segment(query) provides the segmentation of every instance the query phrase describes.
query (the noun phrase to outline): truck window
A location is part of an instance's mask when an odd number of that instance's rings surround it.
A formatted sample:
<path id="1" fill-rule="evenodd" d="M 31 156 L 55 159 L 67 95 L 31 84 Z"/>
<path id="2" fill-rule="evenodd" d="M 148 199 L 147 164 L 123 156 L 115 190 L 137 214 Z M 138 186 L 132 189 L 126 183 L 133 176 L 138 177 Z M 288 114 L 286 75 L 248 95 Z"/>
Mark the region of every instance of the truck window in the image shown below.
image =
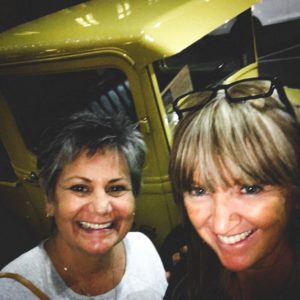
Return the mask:
<path id="1" fill-rule="evenodd" d="M 127 114 L 132 121 L 136 121 L 137 119 L 132 99 L 129 83 L 125 75 L 121 71 L 114 69 L 101 69 L 97 70 L 92 70 L 76 72 L 70 72 L 55 74 L 28 76 L 14 76 L 1 78 L 1 89 L 13 113 L 18 127 L 29 150 L 36 154 L 39 136 L 57 117 L 62 117 L 67 114 L 82 110 L 101 110 L 108 114 L 117 114 L 120 112 Z"/>
<path id="2" fill-rule="evenodd" d="M 219 83 L 225 79 L 233 73 L 255 61 L 254 43 L 252 27 L 252 21 L 251 10 L 248 10 L 233 19 L 229 20 L 218 28 L 175 56 L 160 60 L 154 63 L 154 67 L 165 106 L 169 123 L 172 129 L 177 122 L 177 118 L 173 112 L 171 104 L 175 98 L 183 94 L 192 90 L 200 90 L 205 87 Z M 179 80 L 176 80 L 176 76 L 179 76 Z"/>

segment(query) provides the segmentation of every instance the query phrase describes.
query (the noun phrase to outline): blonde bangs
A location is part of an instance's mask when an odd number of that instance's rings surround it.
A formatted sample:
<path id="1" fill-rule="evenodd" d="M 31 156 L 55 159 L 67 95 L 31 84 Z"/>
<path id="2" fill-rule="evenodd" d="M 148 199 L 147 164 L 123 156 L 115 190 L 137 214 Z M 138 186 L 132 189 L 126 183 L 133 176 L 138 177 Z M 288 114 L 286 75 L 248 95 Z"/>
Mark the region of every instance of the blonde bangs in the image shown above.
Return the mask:
<path id="1" fill-rule="evenodd" d="M 182 120 L 175 134 L 173 152 L 171 156 L 170 173 L 175 190 L 180 193 L 188 190 L 195 184 L 200 185 L 212 190 L 217 186 L 224 188 L 237 184 L 276 184 L 281 185 L 294 184 L 299 185 L 299 161 L 298 156 L 300 152 L 299 145 L 299 130 L 288 114 L 276 108 L 262 111 L 261 105 L 257 106 L 254 101 L 248 101 L 244 103 L 232 104 L 225 99 L 219 98 L 215 101 L 210 102 L 204 109 L 188 115 Z"/>

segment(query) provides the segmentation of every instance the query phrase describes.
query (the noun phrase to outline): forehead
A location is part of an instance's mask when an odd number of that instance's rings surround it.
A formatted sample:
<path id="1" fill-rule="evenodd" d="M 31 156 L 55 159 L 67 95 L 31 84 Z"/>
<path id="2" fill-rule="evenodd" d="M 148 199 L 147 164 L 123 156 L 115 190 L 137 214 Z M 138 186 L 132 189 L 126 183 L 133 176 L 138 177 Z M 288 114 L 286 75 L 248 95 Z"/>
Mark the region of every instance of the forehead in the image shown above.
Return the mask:
<path id="1" fill-rule="evenodd" d="M 65 165 L 62 170 L 61 177 L 72 176 L 72 175 L 81 176 L 93 177 L 94 175 L 100 177 L 105 175 L 107 177 L 112 176 L 123 176 L 128 174 L 128 168 L 127 163 L 123 154 L 118 151 L 114 149 L 104 149 L 91 155 L 87 151 L 83 151 L 72 161 L 66 164 Z"/>

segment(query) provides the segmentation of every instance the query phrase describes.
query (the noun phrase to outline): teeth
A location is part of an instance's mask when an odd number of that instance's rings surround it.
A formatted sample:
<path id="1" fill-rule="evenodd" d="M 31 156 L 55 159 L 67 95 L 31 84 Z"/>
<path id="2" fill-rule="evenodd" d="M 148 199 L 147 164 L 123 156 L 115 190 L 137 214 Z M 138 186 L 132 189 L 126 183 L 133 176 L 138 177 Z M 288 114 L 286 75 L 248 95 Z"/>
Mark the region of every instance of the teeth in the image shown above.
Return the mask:
<path id="1" fill-rule="evenodd" d="M 218 235 L 218 237 L 223 243 L 228 244 L 233 244 L 241 241 L 246 239 L 246 238 L 254 231 L 250 230 L 239 234 L 230 236 Z"/>
<path id="2" fill-rule="evenodd" d="M 83 222 L 80 222 L 80 224 L 83 228 L 88 229 L 104 229 L 110 227 L 112 223 L 111 222 L 107 223 L 100 224 L 85 222 L 81 221 Z"/>

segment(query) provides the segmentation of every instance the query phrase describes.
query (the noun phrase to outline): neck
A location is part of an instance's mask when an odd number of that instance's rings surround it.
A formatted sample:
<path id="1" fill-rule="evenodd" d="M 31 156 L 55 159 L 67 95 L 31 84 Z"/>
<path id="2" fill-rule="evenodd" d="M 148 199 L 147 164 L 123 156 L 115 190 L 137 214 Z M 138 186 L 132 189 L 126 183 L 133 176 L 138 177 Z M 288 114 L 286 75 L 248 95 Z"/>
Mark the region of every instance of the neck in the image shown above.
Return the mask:
<path id="1" fill-rule="evenodd" d="M 97 295 L 102 294 L 114 288 L 121 280 L 125 271 L 125 251 L 122 243 L 120 243 L 115 246 L 107 253 L 99 255 L 94 255 L 88 254 L 76 249 L 71 249 L 63 243 L 58 242 L 56 238 L 54 237 L 47 242 L 45 246 L 47 252 L 58 273 L 68 286 L 76 292 L 85 295 Z"/>

